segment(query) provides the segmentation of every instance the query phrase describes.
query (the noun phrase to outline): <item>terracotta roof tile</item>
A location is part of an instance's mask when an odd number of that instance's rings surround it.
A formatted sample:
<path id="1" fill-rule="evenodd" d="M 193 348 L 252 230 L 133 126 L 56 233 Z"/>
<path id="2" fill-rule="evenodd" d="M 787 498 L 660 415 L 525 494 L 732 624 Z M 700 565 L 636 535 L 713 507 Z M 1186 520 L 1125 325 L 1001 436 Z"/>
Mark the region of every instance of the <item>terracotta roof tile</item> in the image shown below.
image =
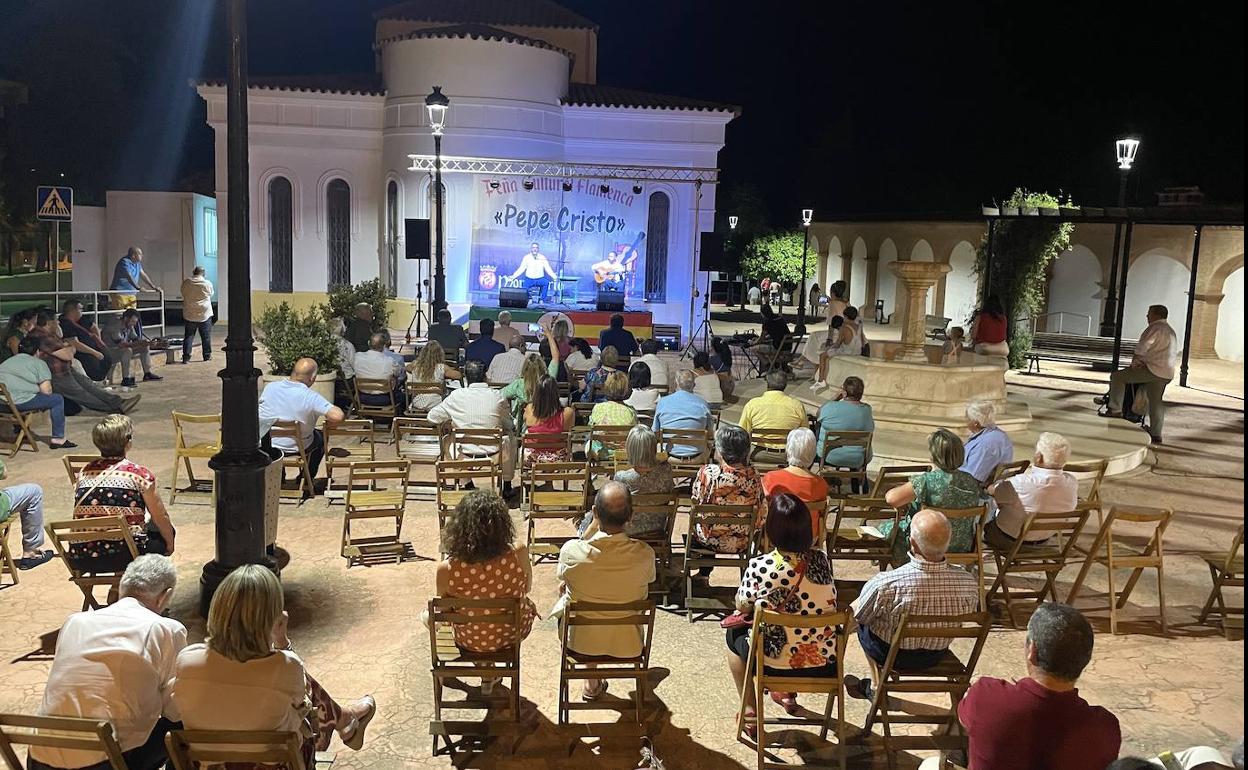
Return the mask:
<path id="1" fill-rule="evenodd" d="M 584 106 L 629 107 L 703 111 L 740 113 L 740 108 L 734 105 L 609 86 L 573 82 L 569 84 L 568 95 L 561 100 L 564 105 Z"/>
<path id="2" fill-rule="evenodd" d="M 383 9 L 375 13 L 375 18 L 454 23 L 506 25 L 597 30 L 598 26 L 592 21 L 550 0 L 409 0 Z"/>
<path id="3" fill-rule="evenodd" d="M 385 91 L 378 73 L 359 73 L 354 74 L 251 76 L 248 80 L 249 89 L 255 89 L 300 92 L 332 93 L 358 95 L 384 95 Z M 204 85 L 225 87 L 226 81 L 225 77 L 210 77 L 199 80 L 197 84 Z"/>

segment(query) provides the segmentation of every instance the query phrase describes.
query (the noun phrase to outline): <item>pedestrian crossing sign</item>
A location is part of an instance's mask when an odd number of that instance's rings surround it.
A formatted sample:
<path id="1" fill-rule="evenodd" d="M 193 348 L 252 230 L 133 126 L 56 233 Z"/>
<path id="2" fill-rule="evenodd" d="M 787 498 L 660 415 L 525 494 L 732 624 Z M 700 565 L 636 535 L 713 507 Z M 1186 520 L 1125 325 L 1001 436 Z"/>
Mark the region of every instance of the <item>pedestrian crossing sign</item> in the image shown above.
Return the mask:
<path id="1" fill-rule="evenodd" d="M 37 191 L 36 213 L 39 220 L 65 222 L 72 221 L 73 191 L 71 187 L 59 186 L 38 186 Z"/>

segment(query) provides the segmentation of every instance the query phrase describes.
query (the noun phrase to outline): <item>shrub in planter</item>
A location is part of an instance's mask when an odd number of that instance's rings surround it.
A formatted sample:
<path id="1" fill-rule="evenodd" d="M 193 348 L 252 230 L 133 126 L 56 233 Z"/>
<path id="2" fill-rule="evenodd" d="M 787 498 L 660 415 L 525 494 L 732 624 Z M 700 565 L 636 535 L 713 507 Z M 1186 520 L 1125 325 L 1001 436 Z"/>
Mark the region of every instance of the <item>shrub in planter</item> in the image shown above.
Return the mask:
<path id="1" fill-rule="evenodd" d="M 373 307 L 374 316 L 372 327 L 374 331 L 385 329 L 388 319 L 388 300 L 393 298 L 394 294 L 383 285 L 380 279 L 374 279 L 357 284 L 340 286 L 328 293 L 328 312 L 331 317 L 349 320 L 353 317 L 356 305 L 360 303 L 367 303 Z"/>
<path id="2" fill-rule="evenodd" d="M 269 358 L 269 375 L 289 376 L 296 360 L 305 357 L 317 360 L 321 374 L 335 371 L 338 366 L 338 344 L 328 307 L 323 304 L 316 305 L 303 312 L 294 309 L 286 302 L 267 308 L 261 315 L 256 324 Z"/>

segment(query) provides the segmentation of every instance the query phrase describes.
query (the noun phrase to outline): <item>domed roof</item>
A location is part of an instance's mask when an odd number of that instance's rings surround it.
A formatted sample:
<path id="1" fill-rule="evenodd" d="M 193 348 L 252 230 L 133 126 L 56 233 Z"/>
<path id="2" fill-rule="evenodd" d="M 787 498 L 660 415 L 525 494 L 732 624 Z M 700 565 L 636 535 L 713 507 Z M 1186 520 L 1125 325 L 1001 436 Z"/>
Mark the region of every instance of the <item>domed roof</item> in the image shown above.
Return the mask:
<path id="1" fill-rule="evenodd" d="M 375 46 L 379 48 L 393 42 L 416 39 L 453 38 L 500 41 L 558 52 L 570 58 L 572 54 L 566 50 L 541 40 L 520 35 L 485 24 L 467 23 L 418 30 L 379 40 Z"/>
<path id="2" fill-rule="evenodd" d="M 478 24 L 598 30 L 598 26 L 590 20 L 549 0 L 408 0 L 375 12 L 375 18 L 462 24 Z"/>

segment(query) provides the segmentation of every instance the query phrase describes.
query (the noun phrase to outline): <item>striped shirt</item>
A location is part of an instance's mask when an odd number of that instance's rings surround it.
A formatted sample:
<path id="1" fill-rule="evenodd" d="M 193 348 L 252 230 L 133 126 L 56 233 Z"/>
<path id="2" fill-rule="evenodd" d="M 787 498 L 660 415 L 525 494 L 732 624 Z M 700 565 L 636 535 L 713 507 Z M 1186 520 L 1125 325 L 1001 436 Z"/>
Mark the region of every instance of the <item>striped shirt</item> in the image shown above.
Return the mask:
<path id="1" fill-rule="evenodd" d="M 866 584 L 852 606 L 858 625 L 867 626 L 877 638 L 889 643 L 903 613 L 908 612 L 915 615 L 956 615 L 974 612 L 978 609 L 978 587 L 975 577 L 968 572 L 945 561 L 929 562 L 911 554 L 911 561 L 903 567 L 875 575 Z M 902 641 L 902 649 L 944 650 L 949 648 L 951 639 L 913 637 Z"/>

